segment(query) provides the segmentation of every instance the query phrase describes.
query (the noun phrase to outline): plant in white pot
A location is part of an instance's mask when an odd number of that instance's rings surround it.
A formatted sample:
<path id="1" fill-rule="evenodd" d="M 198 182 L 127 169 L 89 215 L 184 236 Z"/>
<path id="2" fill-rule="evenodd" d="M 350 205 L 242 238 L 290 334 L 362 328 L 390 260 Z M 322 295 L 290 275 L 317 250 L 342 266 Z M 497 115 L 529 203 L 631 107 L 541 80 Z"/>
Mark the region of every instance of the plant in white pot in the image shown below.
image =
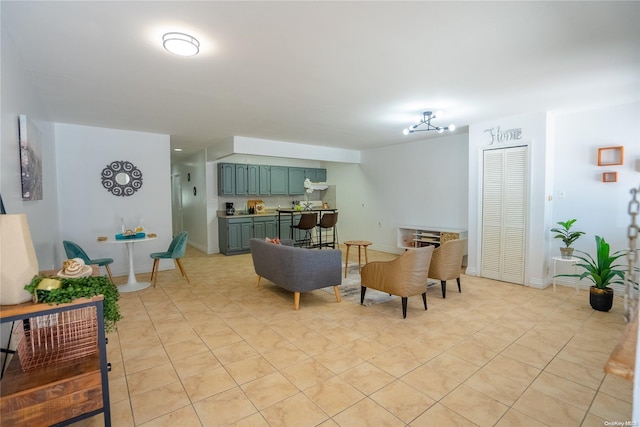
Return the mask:
<path id="1" fill-rule="evenodd" d="M 574 250 L 571 246 L 577 239 L 585 233 L 581 231 L 570 230 L 577 219 L 571 219 L 567 221 L 560 221 L 556 223 L 561 226 L 550 229 L 552 233 L 555 233 L 554 238 L 562 240 L 565 246 L 560 248 L 562 258 L 567 259 L 571 259 L 573 255 Z"/>
<path id="2" fill-rule="evenodd" d="M 610 254 L 610 245 L 601 236 L 595 236 L 596 244 L 596 259 L 584 251 L 576 250 L 577 254 L 576 257 L 581 261 L 576 263 L 576 267 L 581 268 L 585 271 L 580 274 L 563 274 L 557 276 L 573 277 L 577 277 L 581 280 L 586 278 L 594 283 L 590 288 L 590 304 L 595 310 L 602 311 L 609 311 L 612 307 L 614 292 L 609 286 L 613 284 L 624 284 L 625 271 L 619 268 L 622 266 L 615 261 L 627 254 L 623 251 L 617 251 Z"/>

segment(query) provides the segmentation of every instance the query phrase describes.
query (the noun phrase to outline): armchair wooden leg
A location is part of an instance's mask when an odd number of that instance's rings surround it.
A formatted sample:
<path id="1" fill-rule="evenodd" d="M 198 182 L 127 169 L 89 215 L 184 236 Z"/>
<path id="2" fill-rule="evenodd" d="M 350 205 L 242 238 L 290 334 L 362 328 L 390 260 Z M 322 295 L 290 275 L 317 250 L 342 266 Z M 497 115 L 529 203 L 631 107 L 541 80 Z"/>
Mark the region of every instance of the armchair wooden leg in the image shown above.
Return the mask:
<path id="1" fill-rule="evenodd" d="M 175 258 L 175 261 L 178 266 L 181 273 L 188 283 L 190 283 L 190 282 L 180 258 Z"/>
<path id="2" fill-rule="evenodd" d="M 110 268 L 108 264 L 105 264 L 105 268 L 107 272 L 109 278 L 112 284 L 114 284 L 114 283 L 112 275 Z"/>
<path id="3" fill-rule="evenodd" d="M 154 289 L 156 287 L 157 275 L 158 273 L 159 259 L 154 259 L 151 276 L 152 278 L 153 285 Z"/>
<path id="4" fill-rule="evenodd" d="M 401 297 L 402 299 L 402 304 L 403 318 L 406 318 L 407 308 L 408 297 Z"/>
<path id="5" fill-rule="evenodd" d="M 427 305 L 426 292 L 424 292 L 423 294 L 422 292 L 422 297 L 425 309 L 426 311 L 427 309 Z"/>
<path id="6" fill-rule="evenodd" d="M 461 293 L 461 286 L 460 277 L 456 278 L 456 279 L 458 287 L 459 293 Z"/>
<path id="7" fill-rule="evenodd" d="M 259 287 L 260 283 L 261 277 L 260 275 L 257 275 L 256 282 L 256 287 Z"/>
<path id="8" fill-rule="evenodd" d="M 341 302 L 341 298 L 339 288 L 337 285 L 333 287 L 337 302 Z"/>
<path id="9" fill-rule="evenodd" d="M 300 292 L 294 292 L 294 309 L 297 310 L 299 309 L 300 296 Z"/>
<path id="10" fill-rule="evenodd" d="M 365 295 L 367 288 L 363 286 L 361 286 L 361 304 L 362 306 L 365 296 Z"/>
<path id="11" fill-rule="evenodd" d="M 446 282 L 445 280 L 441 280 L 441 284 L 442 292 L 443 299 L 446 298 Z"/>

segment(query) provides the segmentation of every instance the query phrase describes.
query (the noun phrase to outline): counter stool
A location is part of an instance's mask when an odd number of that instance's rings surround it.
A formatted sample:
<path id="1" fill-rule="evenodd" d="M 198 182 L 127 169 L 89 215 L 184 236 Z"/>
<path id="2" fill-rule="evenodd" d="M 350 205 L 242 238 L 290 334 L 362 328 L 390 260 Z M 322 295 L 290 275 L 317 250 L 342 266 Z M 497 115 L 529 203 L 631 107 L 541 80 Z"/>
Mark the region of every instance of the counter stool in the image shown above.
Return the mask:
<path id="1" fill-rule="evenodd" d="M 331 246 L 334 250 L 337 244 L 339 244 L 337 232 L 337 225 L 338 215 L 337 211 L 332 213 L 326 213 L 322 216 L 319 224 L 316 225 L 319 227 L 319 249 L 322 249 L 323 246 L 327 247 Z M 327 230 L 329 229 L 333 229 L 333 234 L 332 241 L 326 241 L 324 244 L 322 240 L 322 235 L 323 229 Z"/>
<path id="2" fill-rule="evenodd" d="M 358 269 L 361 273 L 361 248 L 364 247 L 365 263 L 368 263 L 367 248 L 372 242 L 364 240 L 351 240 L 343 242 L 347 248 L 346 252 L 345 263 L 344 277 L 347 278 L 347 274 L 349 255 L 349 251 L 351 246 L 358 246 Z"/>
<path id="3" fill-rule="evenodd" d="M 303 213 L 297 225 L 290 226 L 295 229 L 304 230 L 306 234 L 302 240 L 297 240 L 294 242 L 300 246 L 303 245 L 310 249 L 312 242 L 312 236 L 311 231 L 316 227 L 317 223 L 317 213 Z"/>

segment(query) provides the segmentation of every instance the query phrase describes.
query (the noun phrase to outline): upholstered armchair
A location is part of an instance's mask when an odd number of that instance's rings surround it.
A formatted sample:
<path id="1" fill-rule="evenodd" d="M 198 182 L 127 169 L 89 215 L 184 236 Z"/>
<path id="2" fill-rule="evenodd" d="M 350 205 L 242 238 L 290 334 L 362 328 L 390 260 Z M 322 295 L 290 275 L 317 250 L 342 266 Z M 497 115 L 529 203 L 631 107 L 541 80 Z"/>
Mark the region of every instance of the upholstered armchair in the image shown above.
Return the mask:
<path id="1" fill-rule="evenodd" d="M 367 287 L 401 297 L 402 301 L 403 318 L 406 318 L 407 304 L 408 297 L 421 294 L 426 311 L 427 308 L 426 295 L 429 267 L 434 249 L 433 245 L 420 248 L 410 249 L 393 261 L 379 261 L 367 263 L 361 270 L 361 304 L 363 303 Z"/>
<path id="2" fill-rule="evenodd" d="M 459 292 L 461 292 L 461 287 L 460 278 L 462 265 L 462 261 L 467 243 L 467 239 L 456 239 L 447 241 L 437 248 L 433 253 L 428 276 L 430 278 L 440 280 L 441 284 L 443 298 L 446 298 L 446 281 L 456 279 Z"/>

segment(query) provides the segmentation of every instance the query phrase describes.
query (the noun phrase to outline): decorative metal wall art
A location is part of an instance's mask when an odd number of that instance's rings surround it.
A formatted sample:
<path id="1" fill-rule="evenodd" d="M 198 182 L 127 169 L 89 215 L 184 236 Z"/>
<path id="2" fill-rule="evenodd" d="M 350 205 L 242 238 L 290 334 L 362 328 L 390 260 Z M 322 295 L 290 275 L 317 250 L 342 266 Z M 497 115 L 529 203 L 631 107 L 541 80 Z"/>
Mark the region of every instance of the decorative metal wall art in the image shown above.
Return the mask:
<path id="1" fill-rule="evenodd" d="M 116 196 L 131 196 L 142 187 L 142 172 L 134 165 L 130 162 L 126 161 L 113 161 L 102 170 L 101 177 L 103 187 Z"/>

